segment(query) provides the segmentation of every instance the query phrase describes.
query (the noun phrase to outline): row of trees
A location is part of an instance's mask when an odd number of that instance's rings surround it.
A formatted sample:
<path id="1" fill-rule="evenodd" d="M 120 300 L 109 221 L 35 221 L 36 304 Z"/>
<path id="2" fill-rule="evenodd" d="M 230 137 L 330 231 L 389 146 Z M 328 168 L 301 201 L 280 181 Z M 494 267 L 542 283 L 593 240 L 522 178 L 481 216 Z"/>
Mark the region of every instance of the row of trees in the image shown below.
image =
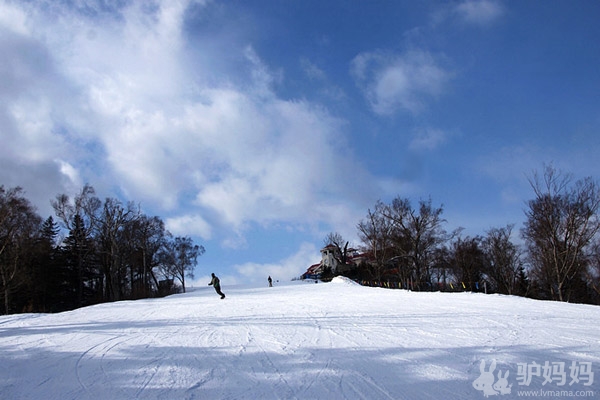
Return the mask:
<path id="1" fill-rule="evenodd" d="M 79 194 L 72 199 L 62 193 L 52 203 L 58 222 L 51 216 L 43 221 L 20 188 L 0 188 L 0 292 L 3 301 L 0 313 L 31 312 L 56 312 L 101 302 L 148 297 L 172 293 L 182 288 L 185 292 L 185 277 L 192 277 L 197 258 L 206 251 L 187 237 L 173 237 L 165 228 L 164 222 L 158 217 L 148 217 L 133 203 L 124 204 L 114 198 L 98 199 L 92 186 L 86 185 Z"/>
<path id="2" fill-rule="evenodd" d="M 358 280 L 394 281 L 405 287 L 408 281 L 412 289 L 427 290 L 446 286 L 450 282 L 459 282 L 470 290 L 486 287 L 489 291 L 547 299 L 600 304 L 600 195 L 598 184 L 590 178 L 574 181 L 570 175 L 557 171 L 553 166 L 545 166 L 542 174 L 535 173 L 529 181 L 536 197 L 527 203 L 526 220 L 520 232 L 514 230 L 514 225 L 491 229 L 481 236 L 464 236 L 462 228 L 448 233 L 444 228 L 443 207 L 433 207 L 431 200 L 421 201 L 416 209 L 412 207 L 409 200 L 398 197 L 389 203 L 379 201 L 357 225 L 362 251 L 369 255 L 368 260 L 346 274 Z M 339 264 L 346 264 L 348 245 L 338 233 L 332 233 L 325 240 L 326 244 L 335 245 Z"/>

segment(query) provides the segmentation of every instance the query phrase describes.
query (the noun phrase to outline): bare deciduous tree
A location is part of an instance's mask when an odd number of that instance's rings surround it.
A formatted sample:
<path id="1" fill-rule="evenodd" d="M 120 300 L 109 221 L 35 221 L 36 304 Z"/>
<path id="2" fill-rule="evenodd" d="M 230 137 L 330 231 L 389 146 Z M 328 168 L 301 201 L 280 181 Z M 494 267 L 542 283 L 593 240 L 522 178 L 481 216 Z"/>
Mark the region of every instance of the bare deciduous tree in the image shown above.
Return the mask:
<path id="1" fill-rule="evenodd" d="M 71 201 L 68 195 L 64 194 L 57 195 L 55 200 L 51 202 L 55 212 L 66 229 L 72 230 L 75 216 L 78 215 L 83 223 L 86 230 L 91 232 L 94 228 L 94 226 L 98 220 L 98 212 L 102 205 L 101 201 L 96 197 L 94 188 L 90 185 L 86 184 L 78 195 Z"/>
<path id="2" fill-rule="evenodd" d="M 431 267 L 434 262 L 434 252 L 443 243 L 448 240 L 448 236 L 442 226 L 445 221 L 441 216 L 443 212 L 443 207 L 433 208 L 431 198 L 427 201 L 420 200 L 418 210 L 412 208 L 409 200 L 397 197 L 383 210 L 383 215 L 393 223 L 394 243 L 398 257 L 403 257 L 411 261 L 414 272 L 415 286 L 423 289 L 422 285 L 431 285 Z"/>
<path id="3" fill-rule="evenodd" d="M 392 243 L 393 226 L 392 221 L 384 216 L 382 211 L 386 206 L 379 200 L 372 212 L 369 208 L 366 218 L 360 221 L 357 226 L 358 231 L 358 235 L 364 246 L 364 250 L 373 258 L 374 264 L 370 269 L 374 279 L 379 280 L 386 264 L 392 257 L 393 248 Z"/>
<path id="4" fill-rule="evenodd" d="M 494 283 L 498 292 L 505 294 L 515 294 L 518 288 L 519 275 L 523 267 L 520 251 L 518 246 L 514 244 L 511 240 L 514 225 L 507 225 L 506 227 L 490 229 L 482 242 L 482 247 L 488 262 L 487 275 Z"/>
<path id="5" fill-rule="evenodd" d="M 600 195 L 597 184 L 590 178 L 576 181 L 572 186 L 572 176 L 560 172 L 551 166 L 546 166 L 542 177 L 535 173 L 530 182 L 536 197 L 528 203 L 529 208 L 526 212 L 527 219 L 522 234 L 527 244 L 529 259 L 537 278 L 542 286 L 554 300 L 569 301 L 577 284 L 581 281 L 588 255 L 588 247 L 600 229 L 600 221 L 598 217 L 598 210 L 600 206 Z"/>
<path id="6" fill-rule="evenodd" d="M 105 299 L 111 301 L 120 300 L 126 295 L 125 291 L 130 289 L 124 280 L 127 278 L 127 270 L 129 259 L 125 257 L 127 241 L 123 238 L 123 233 L 128 225 L 132 223 L 140 214 L 138 209 L 130 201 L 125 208 L 118 199 L 111 198 L 107 198 L 104 203 L 98 220 L 95 225 L 97 229 L 96 236 L 98 240 L 98 247 L 104 279 Z"/>
<path id="7" fill-rule="evenodd" d="M 348 255 L 348 246 L 349 242 L 345 240 L 341 234 L 337 232 L 331 232 L 325 237 L 324 242 L 325 246 L 334 245 L 335 249 L 333 256 L 336 260 L 338 264 L 342 265 L 346 264 L 347 259 Z"/>
<path id="8" fill-rule="evenodd" d="M 455 276 L 467 289 L 472 291 L 478 289 L 478 285 L 481 280 L 483 272 L 487 268 L 487 263 L 481 246 L 482 238 L 478 236 L 472 237 L 464 237 L 466 238 L 459 237 L 454 240 L 451 247 L 451 258 L 450 262 L 453 267 Z"/>
<path id="9" fill-rule="evenodd" d="M 35 236 L 39 231 L 41 220 L 28 200 L 23 197 L 22 189 L 18 187 L 6 190 L 0 185 L 0 288 L 3 294 L 4 310 L 7 315 L 11 309 L 11 295 L 24 281 L 23 269 L 25 264 L 24 260 L 30 253 L 29 246 Z"/>
<path id="10" fill-rule="evenodd" d="M 161 269 L 164 276 L 178 279 L 182 285 L 183 291 L 185 293 L 185 277 L 194 278 L 193 271 L 197 263 L 197 257 L 205 253 L 204 246 L 194 245 L 192 239 L 188 237 L 177 237 L 173 240 L 166 243 L 161 252 Z"/>

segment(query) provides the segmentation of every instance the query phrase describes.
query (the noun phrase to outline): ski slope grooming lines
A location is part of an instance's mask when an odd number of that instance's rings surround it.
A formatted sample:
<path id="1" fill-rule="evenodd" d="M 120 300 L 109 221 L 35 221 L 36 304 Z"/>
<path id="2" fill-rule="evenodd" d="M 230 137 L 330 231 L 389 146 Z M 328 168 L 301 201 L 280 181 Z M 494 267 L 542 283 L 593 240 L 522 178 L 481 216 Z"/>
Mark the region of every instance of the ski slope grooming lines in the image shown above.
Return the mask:
<path id="1" fill-rule="evenodd" d="M 227 301 L 221 301 L 210 287 L 193 288 L 187 293 L 164 298 L 103 304 L 57 314 L 29 314 L 0 316 L 0 399 L 349 399 L 481 399 L 493 395 L 500 399 L 545 394 L 555 398 L 592 397 L 600 395 L 600 376 L 594 376 L 600 365 L 600 307 L 539 301 L 519 297 L 465 293 L 414 292 L 364 287 L 337 277 L 331 283 L 297 282 L 266 287 L 227 287 Z"/>

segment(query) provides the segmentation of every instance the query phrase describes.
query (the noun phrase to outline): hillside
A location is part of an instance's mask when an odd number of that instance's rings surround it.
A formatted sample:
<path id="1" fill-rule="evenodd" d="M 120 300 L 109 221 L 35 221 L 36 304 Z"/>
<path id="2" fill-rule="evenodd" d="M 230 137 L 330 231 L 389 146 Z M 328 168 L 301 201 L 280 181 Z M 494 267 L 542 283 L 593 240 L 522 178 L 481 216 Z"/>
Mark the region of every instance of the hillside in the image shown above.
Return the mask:
<path id="1" fill-rule="evenodd" d="M 228 298 L 221 300 L 209 286 L 166 298 L 104 304 L 58 314 L 35 314 L 0 316 L 0 399 L 446 399 L 483 399 L 485 394 L 503 399 L 535 394 L 539 397 L 568 398 L 600 394 L 600 358 L 600 307 L 540 301 L 508 296 L 461 293 L 422 293 L 362 287 L 337 278 L 331 284 L 293 283 L 268 288 L 222 287 Z M 494 386 L 484 380 L 495 359 Z M 483 359 L 486 373 L 480 378 Z M 498 382 L 498 371 L 507 382 Z M 479 390 L 472 383 L 478 378 Z"/>

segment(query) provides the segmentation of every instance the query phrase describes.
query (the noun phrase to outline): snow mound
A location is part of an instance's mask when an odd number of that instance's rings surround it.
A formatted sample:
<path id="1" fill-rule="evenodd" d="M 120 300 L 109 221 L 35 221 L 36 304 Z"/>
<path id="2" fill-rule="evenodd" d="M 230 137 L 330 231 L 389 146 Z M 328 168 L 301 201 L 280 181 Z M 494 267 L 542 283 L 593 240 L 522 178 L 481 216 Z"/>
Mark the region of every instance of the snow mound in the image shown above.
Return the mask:
<path id="1" fill-rule="evenodd" d="M 361 286 L 358 283 L 346 277 L 341 276 L 337 276 L 332 279 L 331 283 L 343 284 L 353 286 Z"/>

